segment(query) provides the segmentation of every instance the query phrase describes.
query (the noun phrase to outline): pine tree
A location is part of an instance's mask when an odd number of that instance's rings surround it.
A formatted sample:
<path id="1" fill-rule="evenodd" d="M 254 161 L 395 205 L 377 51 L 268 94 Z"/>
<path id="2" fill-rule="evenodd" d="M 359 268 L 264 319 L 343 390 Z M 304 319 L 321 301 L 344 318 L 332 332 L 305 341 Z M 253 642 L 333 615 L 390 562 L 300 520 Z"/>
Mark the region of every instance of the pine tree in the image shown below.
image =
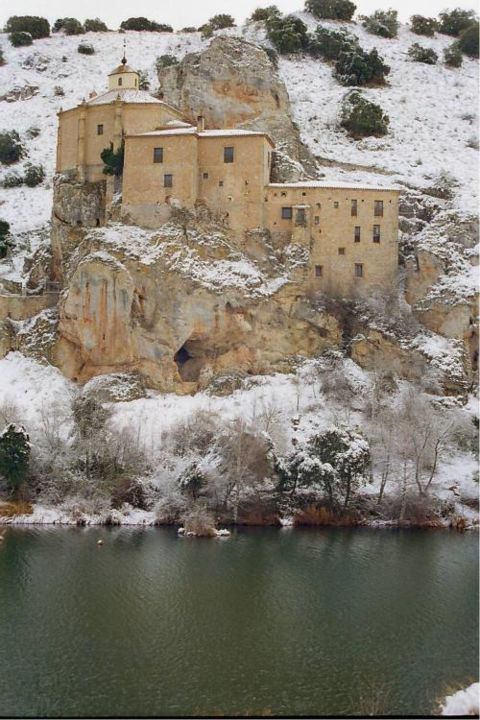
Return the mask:
<path id="1" fill-rule="evenodd" d="M 5 478 L 10 488 L 15 495 L 18 491 L 20 486 L 27 474 L 30 456 L 30 446 L 29 437 L 24 427 L 10 423 L 0 435 L 0 472 Z"/>

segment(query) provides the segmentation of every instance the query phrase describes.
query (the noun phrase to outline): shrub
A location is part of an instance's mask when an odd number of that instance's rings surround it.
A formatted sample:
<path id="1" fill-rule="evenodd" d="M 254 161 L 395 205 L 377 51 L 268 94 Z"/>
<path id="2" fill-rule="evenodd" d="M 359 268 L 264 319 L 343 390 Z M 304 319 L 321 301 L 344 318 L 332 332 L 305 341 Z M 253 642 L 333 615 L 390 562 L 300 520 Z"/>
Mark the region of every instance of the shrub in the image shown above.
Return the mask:
<path id="1" fill-rule="evenodd" d="M 173 28 L 169 25 L 164 24 L 160 24 L 154 21 L 149 20 L 144 17 L 131 17 L 121 23 L 120 28 L 123 30 L 144 31 L 157 32 L 173 32 Z"/>
<path id="2" fill-rule="evenodd" d="M 479 58 L 479 22 L 473 23 L 467 28 L 460 33 L 458 41 L 459 47 L 463 53 L 472 58 Z"/>
<path id="3" fill-rule="evenodd" d="M 201 34 L 201 38 L 204 39 L 208 39 L 212 37 L 214 32 L 214 30 L 212 26 L 208 23 L 206 23 L 199 28 L 199 30 Z"/>
<path id="4" fill-rule="evenodd" d="M 54 86 L 54 96 L 59 97 L 63 97 L 65 94 L 63 87 L 56 85 L 58 86 Z"/>
<path id="5" fill-rule="evenodd" d="M 2 66 L 6 64 L 6 63 L 3 52 L 2 48 L 0 48 L 0 66 Z"/>
<path id="6" fill-rule="evenodd" d="M 82 34 L 84 31 L 83 25 L 76 19 L 67 17 L 65 18 L 60 18 L 56 20 L 52 28 L 52 32 L 56 32 L 63 31 L 67 35 L 73 35 Z"/>
<path id="7" fill-rule="evenodd" d="M 437 53 L 433 49 L 424 47 L 417 43 L 413 43 L 410 47 L 408 51 L 408 55 L 413 61 L 432 65 L 437 63 L 438 57 Z"/>
<path id="8" fill-rule="evenodd" d="M 141 70 L 137 70 L 137 71 L 139 78 L 139 84 L 138 86 L 140 90 L 147 91 L 150 89 L 150 83 L 148 77 L 148 73 L 145 71 Z"/>
<path id="9" fill-rule="evenodd" d="M 201 493 L 202 489 L 206 487 L 207 483 L 207 479 L 205 475 L 199 467 L 197 462 L 193 462 L 182 472 L 177 481 L 181 492 L 195 502 Z"/>
<path id="10" fill-rule="evenodd" d="M 379 10 L 375 11 L 372 15 L 360 17 L 363 27 L 370 33 L 386 38 L 393 38 L 397 36 L 398 30 L 398 11 L 391 9 L 385 11 Z"/>
<path id="11" fill-rule="evenodd" d="M 335 66 L 335 74 L 340 83 L 347 86 L 381 85 L 385 84 L 385 77 L 390 71 L 390 67 L 385 64 L 375 48 L 368 53 L 358 46 L 351 50 L 341 52 Z"/>
<path id="12" fill-rule="evenodd" d="M 197 32 L 197 28 L 193 26 L 187 26 L 178 31 L 181 33 L 193 33 Z"/>
<path id="13" fill-rule="evenodd" d="M 42 183 L 45 178 L 45 171 L 41 165 L 34 165 L 29 163 L 27 164 L 24 179 L 25 184 L 29 187 L 34 187 Z"/>
<path id="14" fill-rule="evenodd" d="M 281 15 L 280 11 L 276 5 L 272 5 L 262 8 L 258 8 L 254 11 L 250 17 L 250 20 L 254 22 L 261 22 L 266 21 L 272 16 L 277 16 Z"/>
<path id="15" fill-rule="evenodd" d="M 337 60 L 341 52 L 345 52 L 354 51 L 358 46 L 357 38 L 351 35 L 346 30 L 330 30 L 319 25 L 309 39 L 308 52 L 315 57 L 321 57 L 326 60 Z"/>
<path id="16" fill-rule="evenodd" d="M 462 10 L 461 8 L 457 8 L 451 11 L 445 11 L 439 15 L 440 20 L 438 29 L 440 33 L 450 35 L 455 37 L 459 36 L 461 32 L 469 27 L 476 19 L 476 15 L 474 10 Z"/>
<path id="17" fill-rule="evenodd" d="M 0 133 L 0 163 L 8 165 L 18 162 L 25 154 L 25 150 L 20 140 L 20 138 L 17 132 L 13 130 Z"/>
<path id="18" fill-rule="evenodd" d="M 307 48 L 308 44 L 307 26 L 298 18 L 292 15 L 288 15 L 284 17 L 274 15 L 270 17 L 266 23 L 267 35 L 268 39 L 272 42 L 280 54 L 292 53 L 299 52 Z"/>
<path id="19" fill-rule="evenodd" d="M 158 71 L 166 67 L 169 67 L 178 64 L 178 59 L 174 56 L 169 54 L 165 54 L 157 57 L 155 62 L 157 71 Z"/>
<path id="20" fill-rule="evenodd" d="M 104 164 L 103 173 L 107 175 L 112 175 L 118 177 L 122 175 L 124 163 L 124 146 L 123 142 L 121 146 L 118 150 L 114 151 L 113 146 L 111 142 L 110 147 L 106 148 L 101 152 L 100 157 Z"/>
<path id="21" fill-rule="evenodd" d="M 41 134 L 41 129 L 37 126 L 31 126 L 26 132 L 27 136 L 32 139 L 36 138 L 37 137 Z"/>
<path id="22" fill-rule="evenodd" d="M 9 39 L 13 47 L 17 47 L 28 46 L 32 45 L 33 40 L 31 34 L 26 32 L 14 32 L 9 35 Z"/>
<path id="23" fill-rule="evenodd" d="M 412 32 L 419 35 L 430 36 L 430 37 L 434 35 L 436 30 L 438 30 L 438 21 L 434 18 L 429 18 L 419 15 L 413 15 L 410 19 L 410 28 Z"/>
<path id="24" fill-rule="evenodd" d="M 93 19 L 89 19 L 85 20 L 84 27 L 85 32 L 108 32 L 108 28 L 106 24 L 98 18 Z"/>
<path id="25" fill-rule="evenodd" d="M 24 178 L 14 171 L 5 176 L 2 182 L 2 188 L 12 188 L 21 186 L 24 182 Z"/>
<path id="26" fill-rule="evenodd" d="M 86 55 L 91 55 L 95 54 L 95 50 L 93 46 L 89 43 L 88 43 L 83 42 L 78 45 L 77 50 L 78 53 Z"/>
<path id="27" fill-rule="evenodd" d="M 13 16 L 8 19 L 4 29 L 5 33 L 25 32 L 29 33 L 33 39 L 38 39 L 50 36 L 50 26 L 47 19 L 37 16 Z"/>
<path id="28" fill-rule="evenodd" d="M 215 30 L 223 29 L 233 27 L 235 26 L 235 22 L 234 18 L 230 15 L 226 14 L 218 14 L 209 19 L 208 24 Z"/>
<path id="29" fill-rule="evenodd" d="M 203 505 L 197 505 L 197 506 L 188 511 L 182 518 L 186 534 L 190 533 L 198 537 L 212 537 L 216 535 L 215 528 L 215 521 L 213 516 Z"/>
<path id="30" fill-rule="evenodd" d="M 389 118 L 384 112 L 380 106 L 367 100 L 357 91 L 352 91 L 347 96 L 343 104 L 341 125 L 353 138 L 360 138 L 370 136 L 382 136 L 388 133 Z"/>
<path id="31" fill-rule="evenodd" d="M 10 233 L 10 227 L 9 223 L 3 220 L 0 220 L 0 259 L 5 258 L 8 250 L 12 245 Z"/>
<path id="32" fill-rule="evenodd" d="M 448 67 L 457 68 L 462 65 L 463 59 L 462 53 L 459 47 L 458 42 L 454 42 L 448 47 L 443 50 L 445 66 L 446 64 Z"/>
<path id="33" fill-rule="evenodd" d="M 351 20 L 356 9 L 356 5 L 349 0 L 306 0 L 305 6 L 305 10 L 318 19 Z"/>
<path id="34" fill-rule="evenodd" d="M 24 427 L 9 424 L 0 435 L 0 472 L 5 478 L 13 494 L 17 494 L 21 484 L 27 475 L 30 456 L 30 444 L 28 435 Z"/>

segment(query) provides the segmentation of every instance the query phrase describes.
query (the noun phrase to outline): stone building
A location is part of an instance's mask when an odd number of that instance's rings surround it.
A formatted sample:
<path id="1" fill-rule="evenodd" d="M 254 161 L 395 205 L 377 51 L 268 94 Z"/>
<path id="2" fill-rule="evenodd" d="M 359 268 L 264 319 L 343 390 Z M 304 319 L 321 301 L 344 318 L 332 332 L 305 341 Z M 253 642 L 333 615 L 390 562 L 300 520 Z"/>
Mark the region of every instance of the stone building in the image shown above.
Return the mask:
<path id="1" fill-rule="evenodd" d="M 100 152 L 111 144 L 116 151 L 124 144 L 124 165 L 121 191 L 122 195 L 120 215 L 125 222 L 152 228 L 158 227 L 168 219 L 172 206 L 180 205 L 191 210 L 201 203 L 222 218 L 240 242 L 247 232 L 260 228 L 269 233 L 275 248 L 294 243 L 305 247 L 309 256 L 308 286 L 332 295 L 351 296 L 368 294 L 374 287 L 391 285 L 398 270 L 398 188 L 311 181 L 281 184 L 270 182 L 274 144 L 265 132 L 236 129 L 206 129 L 203 118 L 199 117 L 196 126 L 185 121 L 179 111 L 139 88 L 139 76 L 123 62 L 109 76 L 108 90 L 102 95 L 93 94 L 78 107 L 59 113 L 57 172 L 72 172 L 82 182 L 105 182 Z"/>

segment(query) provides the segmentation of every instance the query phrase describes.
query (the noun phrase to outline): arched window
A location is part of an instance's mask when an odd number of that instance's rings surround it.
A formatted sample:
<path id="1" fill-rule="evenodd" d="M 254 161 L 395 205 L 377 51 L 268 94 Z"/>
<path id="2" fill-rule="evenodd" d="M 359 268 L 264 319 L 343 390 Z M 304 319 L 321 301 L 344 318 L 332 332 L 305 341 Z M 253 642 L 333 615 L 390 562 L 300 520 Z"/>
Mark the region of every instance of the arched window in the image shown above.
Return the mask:
<path id="1" fill-rule="evenodd" d="M 118 81 L 118 85 L 121 86 L 122 84 L 122 78 L 119 78 Z"/>

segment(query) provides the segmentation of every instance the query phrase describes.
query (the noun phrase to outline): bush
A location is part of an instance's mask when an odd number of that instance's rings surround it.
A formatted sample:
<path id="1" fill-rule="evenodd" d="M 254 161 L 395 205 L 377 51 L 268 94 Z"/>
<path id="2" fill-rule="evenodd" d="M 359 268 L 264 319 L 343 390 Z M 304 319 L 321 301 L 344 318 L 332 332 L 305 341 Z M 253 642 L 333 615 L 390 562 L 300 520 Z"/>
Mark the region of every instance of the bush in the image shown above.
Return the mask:
<path id="1" fill-rule="evenodd" d="M 193 33 L 197 32 L 197 28 L 193 26 L 187 26 L 178 31 L 181 33 Z"/>
<path id="2" fill-rule="evenodd" d="M 139 85 L 138 83 L 139 90 L 148 91 L 150 88 L 150 83 L 148 77 L 148 73 L 145 71 L 141 70 L 137 70 L 137 71 L 139 78 Z"/>
<path id="3" fill-rule="evenodd" d="M 307 26 L 298 18 L 292 15 L 288 15 L 284 17 L 272 15 L 266 23 L 267 35 L 268 39 L 272 42 L 280 54 L 292 53 L 299 52 L 306 49 L 308 45 Z"/>
<path id="4" fill-rule="evenodd" d="M 38 39 L 50 36 L 50 26 L 47 19 L 37 16 L 13 16 L 8 19 L 4 29 L 5 33 L 25 32 L 29 33 L 33 39 Z"/>
<path id="5" fill-rule="evenodd" d="M 0 48 L 0 66 L 2 66 L 6 64 L 6 63 L 3 52 L 2 48 Z"/>
<path id="6" fill-rule="evenodd" d="M 25 150 L 20 140 L 19 134 L 14 130 L 0 133 L 0 163 L 7 165 L 13 164 L 19 161 L 25 154 Z"/>
<path id="7" fill-rule="evenodd" d="M 58 86 L 54 86 L 54 96 L 59 97 L 63 97 L 66 95 L 62 86 L 56 85 Z"/>
<path id="8" fill-rule="evenodd" d="M 445 48 L 443 52 L 445 65 L 449 67 L 456 68 L 460 67 L 462 65 L 463 59 L 462 53 L 459 47 L 458 42 L 454 42 L 447 48 Z"/>
<path id="9" fill-rule="evenodd" d="M 254 11 L 250 17 L 250 20 L 254 22 L 261 22 L 266 21 L 272 16 L 277 16 L 281 15 L 280 11 L 276 5 L 272 5 L 262 8 L 258 8 Z"/>
<path id="10" fill-rule="evenodd" d="M 218 14 L 209 19 L 208 24 L 215 30 L 223 29 L 233 27 L 235 26 L 235 22 L 234 18 L 230 15 L 226 14 Z"/>
<path id="11" fill-rule="evenodd" d="M 26 32 L 14 32 L 9 35 L 9 39 L 13 47 L 17 47 L 28 46 L 32 45 L 33 40 L 31 34 Z"/>
<path id="12" fill-rule="evenodd" d="M 52 28 L 52 32 L 56 32 L 63 31 L 67 35 L 73 35 L 82 34 L 84 30 L 83 26 L 76 18 L 60 18 L 56 20 Z"/>
<path id="13" fill-rule="evenodd" d="M 157 32 L 173 32 L 173 28 L 169 25 L 164 24 L 160 24 L 154 21 L 149 20 L 144 17 L 131 17 L 121 23 L 120 28 L 123 30 L 144 31 Z"/>
<path id="14" fill-rule="evenodd" d="M 451 11 L 445 11 L 439 15 L 440 20 L 438 29 L 440 33 L 450 35 L 455 37 L 459 36 L 462 31 L 467 29 L 476 19 L 475 11 L 471 10 L 462 10 L 461 8 L 457 8 Z"/>
<path id="15" fill-rule="evenodd" d="M 318 19 L 351 20 L 356 9 L 356 5 L 349 0 L 306 0 L 305 6 L 305 10 Z"/>
<path id="16" fill-rule="evenodd" d="M 106 24 L 98 18 L 93 19 L 89 19 L 85 20 L 84 27 L 85 32 L 108 32 L 108 28 Z"/>
<path id="17" fill-rule="evenodd" d="M 10 233 L 10 227 L 9 223 L 3 220 L 0 220 L 0 260 L 6 257 L 8 250 L 12 245 Z"/>
<path id="18" fill-rule="evenodd" d="M 33 139 L 37 137 L 41 134 L 41 129 L 37 126 L 31 126 L 26 132 L 27 136 L 31 139 Z"/>
<path id="19" fill-rule="evenodd" d="M 24 179 L 25 184 L 29 187 L 33 187 L 37 186 L 42 183 L 45 178 L 45 171 L 41 165 L 34 165 L 29 163 L 27 164 Z"/>
<path id="20" fill-rule="evenodd" d="M 341 126 L 346 129 L 351 136 L 358 139 L 363 137 L 372 136 L 380 137 L 388 133 L 389 119 L 380 106 L 367 100 L 357 91 L 352 91 L 347 96 L 343 104 Z"/>
<path id="21" fill-rule="evenodd" d="M 351 35 L 346 30 L 330 30 L 319 25 L 309 39 L 308 52 L 315 57 L 321 57 L 326 60 L 337 60 L 341 53 L 354 51 L 358 46 L 357 38 Z"/>
<path id="22" fill-rule="evenodd" d="M 174 56 L 169 54 L 165 54 L 157 57 L 155 63 L 157 71 L 159 71 L 164 68 L 172 66 L 178 64 L 178 59 Z"/>
<path id="23" fill-rule="evenodd" d="M 89 43 L 88 43 L 83 42 L 78 45 L 77 50 L 78 53 L 86 55 L 91 55 L 95 54 L 95 50 L 93 46 Z"/>
<path id="24" fill-rule="evenodd" d="M 101 152 L 100 157 L 104 164 L 103 173 L 107 175 L 112 175 L 118 177 L 122 175 L 124 163 L 124 146 L 123 142 L 119 149 L 115 151 L 113 149 L 113 143 L 111 143 L 110 147 L 106 148 Z"/>
<path id="25" fill-rule="evenodd" d="M 182 519 L 186 535 L 187 534 L 192 534 L 198 537 L 213 537 L 216 535 L 215 528 L 215 520 L 213 514 L 208 511 L 204 506 L 197 505 L 185 514 Z"/>
<path id="26" fill-rule="evenodd" d="M 30 456 L 30 444 L 28 435 L 24 427 L 9 424 L 0 435 L 0 472 L 5 478 L 13 494 L 17 494 L 21 484 L 27 475 Z"/>
<path id="27" fill-rule="evenodd" d="M 437 53 L 433 49 L 424 47 L 417 43 L 413 43 L 410 47 L 408 51 L 408 55 L 413 61 L 432 65 L 437 63 L 438 57 Z"/>
<path id="28" fill-rule="evenodd" d="M 479 58 L 479 22 L 473 23 L 467 28 L 460 33 L 458 41 L 459 47 L 463 53 L 472 58 Z"/>
<path id="29" fill-rule="evenodd" d="M 398 30 L 398 11 L 391 9 L 385 11 L 379 10 L 375 11 L 371 16 L 362 16 L 360 19 L 363 26 L 370 33 L 386 38 L 393 38 L 397 36 Z"/>
<path id="30" fill-rule="evenodd" d="M 375 48 L 368 53 L 358 46 L 352 50 L 341 52 L 335 66 L 335 75 L 340 83 L 347 86 L 385 85 L 385 77 L 390 71 L 390 67 L 385 64 Z"/>
<path id="31" fill-rule="evenodd" d="M 2 182 L 2 188 L 12 188 L 21 186 L 24 182 L 24 178 L 14 171 L 5 176 Z"/>
<path id="32" fill-rule="evenodd" d="M 430 37 L 434 35 L 436 30 L 438 30 L 438 21 L 434 18 L 429 18 L 419 15 L 413 15 L 410 19 L 410 28 L 412 32 L 419 35 L 430 36 Z"/>
<path id="33" fill-rule="evenodd" d="M 201 38 L 204 39 L 208 39 L 212 37 L 214 32 L 214 30 L 212 26 L 208 23 L 206 23 L 199 28 L 199 30 L 201 34 Z"/>

